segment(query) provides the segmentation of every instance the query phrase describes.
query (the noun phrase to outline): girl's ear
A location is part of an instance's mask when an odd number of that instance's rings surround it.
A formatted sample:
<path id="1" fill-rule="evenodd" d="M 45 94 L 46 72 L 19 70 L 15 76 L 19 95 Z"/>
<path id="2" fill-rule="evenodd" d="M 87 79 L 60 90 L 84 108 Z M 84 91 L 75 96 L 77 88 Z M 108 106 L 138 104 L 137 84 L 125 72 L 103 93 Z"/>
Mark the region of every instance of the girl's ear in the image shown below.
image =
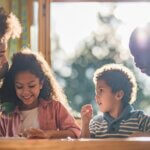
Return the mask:
<path id="1" fill-rule="evenodd" d="M 117 92 L 116 95 L 117 100 L 122 100 L 122 99 L 124 95 L 124 91 L 122 90 L 121 90 Z"/>
<path id="2" fill-rule="evenodd" d="M 40 83 L 40 89 L 44 88 L 43 87 L 44 80 L 41 80 Z"/>

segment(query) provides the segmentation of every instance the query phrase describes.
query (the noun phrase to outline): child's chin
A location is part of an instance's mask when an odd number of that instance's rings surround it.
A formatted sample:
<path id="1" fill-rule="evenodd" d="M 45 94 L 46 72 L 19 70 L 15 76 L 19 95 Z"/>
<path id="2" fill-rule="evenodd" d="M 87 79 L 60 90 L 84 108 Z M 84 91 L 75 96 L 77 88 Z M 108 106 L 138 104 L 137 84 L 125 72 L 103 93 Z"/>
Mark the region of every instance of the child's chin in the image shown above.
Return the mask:
<path id="1" fill-rule="evenodd" d="M 105 113 L 105 110 L 103 108 L 99 107 L 100 112 Z"/>
<path id="2" fill-rule="evenodd" d="M 24 101 L 24 104 L 26 105 L 30 105 L 34 102 L 30 101 Z"/>

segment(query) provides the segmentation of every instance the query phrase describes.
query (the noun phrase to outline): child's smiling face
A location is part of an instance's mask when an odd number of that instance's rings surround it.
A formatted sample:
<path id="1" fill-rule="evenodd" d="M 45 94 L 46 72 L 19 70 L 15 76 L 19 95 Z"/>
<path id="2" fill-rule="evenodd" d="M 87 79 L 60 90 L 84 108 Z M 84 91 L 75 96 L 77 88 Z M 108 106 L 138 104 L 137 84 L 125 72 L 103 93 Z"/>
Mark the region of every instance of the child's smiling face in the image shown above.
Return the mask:
<path id="1" fill-rule="evenodd" d="M 38 77 L 36 76 L 32 73 L 28 71 L 23 71 L 25 72 L 20 72 L 16 75 L 15 80 L 15 88 L 17 97 L 20 99 L 27 108 L 33 108 L 37 106 L 38 102 L 38 97 L 40 93 L 40 91 L 42 88 L 42 84 Z"/>

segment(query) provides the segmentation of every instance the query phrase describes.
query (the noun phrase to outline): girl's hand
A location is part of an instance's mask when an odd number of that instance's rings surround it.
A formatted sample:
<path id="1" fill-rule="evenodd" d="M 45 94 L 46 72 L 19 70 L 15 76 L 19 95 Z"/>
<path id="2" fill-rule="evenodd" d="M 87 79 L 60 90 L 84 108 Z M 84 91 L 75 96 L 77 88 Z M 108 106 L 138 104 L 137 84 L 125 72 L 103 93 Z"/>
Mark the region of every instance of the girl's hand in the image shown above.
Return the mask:
<path id="1" fill-rule="evenodd" d="M 36 138 L 34 139 L 38 138 L 41 139 L 48 138 L 46 132 L 40 129 L 35 128 L 32 128 L 24 130 L 24 133 L 23 131 L 22 136 L 26 137 L 27 138 Z"/>
<path id="2" fill-rule="evenodd" d="M 58 138 L 56 139 L 60 138 L 64 138 L 68 136 L 66 135 L 75 135 L 71 132 L 73 131 L 65 130 L 60 131 L 56 130 L 44 130 L 46 131 L 39 129 L 35 128 L 32 128 L 24 130 L 24 132 L 18 135 L 21 136 L 32 139 L 47 139 L 45 138 L 50 139 L 51 139 Z"/>
<path id="3" fill-rule="evenodd" d="M 81 113 L 82 125 L 89 125 L 90 120 L 92 119 L 93 113 L 93 109 L 91 104 L 86 104 L 88 105 L 84 105 L 81 110 Z"/>

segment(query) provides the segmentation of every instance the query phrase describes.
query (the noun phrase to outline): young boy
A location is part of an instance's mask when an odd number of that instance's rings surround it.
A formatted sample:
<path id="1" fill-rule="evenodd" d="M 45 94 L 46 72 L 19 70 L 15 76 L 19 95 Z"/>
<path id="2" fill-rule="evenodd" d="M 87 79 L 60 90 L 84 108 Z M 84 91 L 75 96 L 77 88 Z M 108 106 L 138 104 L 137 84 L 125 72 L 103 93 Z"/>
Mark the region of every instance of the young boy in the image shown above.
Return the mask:
<path id="1" fill-rule="evenodd" d="M 101 112 L 103 112 L 103 115 L 98 115 L 93 118 L 92 117 L 92 105 L 88 104 L 82 107 L 81 113 L 82 125 L 82 130 L 81 137 L 88 138 L 88 137 L 97 138 L 123 138 L 131 136 L 149 136 L 150 128 L 150 117 L 145 115 L 142 111 L 134 110 L 134 108 L 130 105 L 136 100 L 137 86 L 136 81 L 134 76 L 132 72 L 127 68 L 122 65 L 116 64 L 107 64 L 109 65 L 104 65 L 103 67 L 96 70 L 93 80 L 96 88 L 96 94 L 95 98 Z"/>

